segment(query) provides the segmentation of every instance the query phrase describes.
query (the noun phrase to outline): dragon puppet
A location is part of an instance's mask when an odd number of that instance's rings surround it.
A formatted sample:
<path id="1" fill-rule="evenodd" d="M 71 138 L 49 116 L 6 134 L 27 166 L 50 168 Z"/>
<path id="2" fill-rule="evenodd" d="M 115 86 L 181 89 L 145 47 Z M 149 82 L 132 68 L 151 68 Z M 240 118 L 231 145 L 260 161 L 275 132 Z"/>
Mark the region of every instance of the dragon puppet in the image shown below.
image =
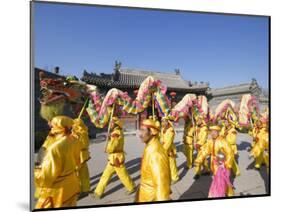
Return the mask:
<path id="1" fill-rule="evenodd" d="M 83 82 L 79 81 L 73 77 L 59 78 L 54 79 L 44 77 L 44 74 L 40 73 L 41 96 L 39 100 L 41 104 L 40 114 L 45 120 L 50 121 L 52 117 L 63 114 L 64 106 L 67 101 L 76 115 L 77 115 L 88 98 L 89 102 L 83 115 L 88 115 L 92 123 L 98 128 L 103 128 L 109 123 L 110 115 L 113 111 L 114 106 L 118 106 L 119 110 L 131 114 L 136 114 L 140 113 L 153 104 L 153 105 L 158 111 L 159 116 L 172 116 L 177 120 L 180 118 L 186 118 L 192 114 L 201 115 L 205 118 L 207 118 L 209 109 L 206 96 L 197 96 L 194 94 L 186 94 L 182 100 L 175 106 L 171 110 L 171 103 L 166 94 L 167 88 L 160 80 L 156 80 L 152 76 L 148 76 L 140 85 L 136 98 L 132 99 L 127 93 L 115 88 L 110 89 L 105 95 L 100 94 L 99 89 L 94 85 L 90 85 Z"/>
<path id="2" fill-rule="evenodd" d="M 216 107 L 215 112 L 212 116 L 211 121 L 213 122 L 217 122 L 225 120 L 227 120 L 232 123 L 235 127 L 240 128 L 239 124 L 238 119 L 237 111 L 235 103 L 231 100 L 229 99 L 225 99 Z"/>
<path id="3" fill-rule="evenodd" d="M 239 122 L 240 126 L 246 127 L 250 127 L 259 119 L 260 119 L 259 105 L 257 100 L 255 96 L 248 94 L 244 94 L 246 95 L 243 95 L 241 100 L 239 112 Z"/>
<path id="4" fill-rule="evenodd" d="M 140 86 L 136 98 L 132 99 L 127 93 L 115 88 L 109 90 L 104 97 L 100 93 L 97 87 L 77 80 L 72 77 L 51 79 L 53 78 L 45 78 L 41 72 L 40 76 L 41 96 L 39 99 L 41 106 L 40 111 L 41 117 L 48 121 L 50 121 L 55 116 L 63 114 L 64 106 L 66 102 L 70 104 L 74 112 L 78 114 L 87 99 L 89 100 L 89 104 L 87 105 L 85 114 L 87 114 L 94 125 L 98 128 L 102 128 L 107 125 L 111 114 L 115 105 L 119 106 L 120 110 L 132 114 L 142 113 L 146 108 L 152 104 L 152 97 L 154 103 L 160 114 L 169 114 L 170 110 L 170 104 L 169 100 L 165 94 L 166 92 L 166 86 L 162 85 L 161 81 L 157 80 L 150 76 L 145 79 Z"/>

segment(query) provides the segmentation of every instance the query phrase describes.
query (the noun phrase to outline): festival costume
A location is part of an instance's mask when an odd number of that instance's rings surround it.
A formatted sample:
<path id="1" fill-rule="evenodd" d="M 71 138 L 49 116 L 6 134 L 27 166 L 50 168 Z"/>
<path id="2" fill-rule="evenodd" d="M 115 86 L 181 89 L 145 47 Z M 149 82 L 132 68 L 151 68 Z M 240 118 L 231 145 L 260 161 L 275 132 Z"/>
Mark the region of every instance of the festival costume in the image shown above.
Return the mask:
<path id="1" fill-rule="evenodd" d="M 179 179 L 178 171 L 176 163 L 176 147 L 174 143 L 175 133 L 173 126 L 170 123 L 169 125 L 166 129 L 162 128 L 161 133 L 161 141 L 164 148 L 169 158 L 170 171 L 171 177 L 172 182 L 177 182 Z"/>
<path id="2" fill-rule="evenodd" d="M 94 196 L 100 197 L 102 196 L 107 185 L 110 179 L 115 172 L 125 187 L 130 193 L 134 191 L 135 189 L 135 185 L 128 173 L 125 166 L 124 161 L 125 163 L 124 142 L 124 138 L 121 121 L 116 117 L 113 117 L 113 119 L 115 126 L 113 130 L 110 135 L 110 139 L 108 143 L 106 149 L 107 154 L 108 152 L 108 162 L 103 173 L 97 186 L 94 192 Z"/>
<path id="3" fill-rule="evenodd" d="M 206 124 L 204 123 L 197 127 L 197 133 L 195 145 L 196 148 L 198 153 L 197 154 L 199 155 L 201 151 L 201 149 L 205 144 L 207 140 L 208 134 L 208 128 Z M 202 164 L 204 169 L 207 172 L 209 172 L 208 160 L 206 158 L 205 160 L 195 166 L 195 174 L 200 176 L 201 170 Z"/>
<path id="4" fill-rule="evenodd" d="M 269 138 L 267 126 L 263 125 L 259 131 L 258 132 L 255 139 L 255 143 L 250 153 L 250 155 L 254 157 L 255 159 L 255 168 L 259 169 L 260 168 L 262 164 L 266 164 L 267 167 L 269 167 L 269 156 L 268 152 L 269 144 Z"/>
<path id="5" fill-rule="evenodd" d="M 232 123 L 228 129 L 227 128 L 224 135 L 226 140 L 230 146 L 233 152 L 234 156 L 238 154 L 236 141 L 237 139 L 237 132 L 234 125 L 233 127 Z M 235 159 L 235 157 L 232 166 L 232 170 L 236 177 L 240 175 L 240 170 L 238 165 Z"/>
<path id="6" fill-rule="evenodd" d="M 155 121 L 150 119 L 145 119 L 142 124 L 151 130 L 153 136 L 151 138 L 146 144 L 143 155 L 141 165 L 141 174 L 140 185 L 139 190 L 136 197 L 136 202 L 140 202 L 161 201 L 170 200 L 170 178 L 169 159 L 167 154 L 165 150 L 161 144 L 159 140 L 159 136 L 160 128 Z"/>
<path id="7" fill-rule="evenodd" d="M 209 156 L 211 157 L 211 170 L 214 176 L 216 173 L 219 167 L 219 163 L 218 163 L 217 159 L 216 159 L 219 153 L 223 153 L 225 156 L 225 160 L 224 165 L 227 170 L 231 169 L 234 158 L 234 156 L 232 150 L 230 146 L 222 136 L 218 136 L 215 140 L 211 139 L 208 139 L 206 143 L 202 146 L 201 151 L 199 152 L 195 161 L 196 166 L 198 166 L 198 164 L 202 164 L 208 155 Z M 233 196 L 234 192 L 232 186 L 228 186 L 227 191 L 227 196 Z M 212 130 L 216 130 L 220 131 L 220 129 L 218 126 L 214 126 L 209 128 Z"/>
<path id="8" fill-rule="evenodd" d="M 34 173 L 35 184 L 40 188 L 39 197 L 35 208 L 50 208 L 65 207 L 76 206 L 77 195 L 80 191 L 80 184 L 76 172 L 77 167 L 79 167 L 80 163 L 80 145 L 76 138 L 72 135 L 66 133 L 66 130 L 72 127 L 73 123 L 73 120 L 65 116 L 57 116 L 52 119 L 52 127 L 51 132 L 58 135 L 56 137 L 57 140 L 48 148 L 45 156 L 42 163 L 41 167 L 36 167 Z"/>
<path id="9" fill-rule="evenodd" d="M 78 171 L 78 175 L 80 180 L 81 188 L 81 192 L 89 192 L 90 190 L 90 180 L 89 171 L 88 167 L 87 162 L 91 157 L 90 158 L 89 146 L 89 142 L 88 129 L 81 119 L 75 119 L 74 122 L 73 127 L 73 131 L 76 136 L 77 140 L 79 141 L 81 145 L 80 154 L 80 162 L 81 164 Z"/>
<path id="10" fill-rule="evenodd" d="M 193 158 L 193 150 L 194 146 L 193 142 L 194 136 L 194 129 L 195 131 L 194 125 L 193 127 L 191 123 L 187 124 L 186 124 L 185 130 L 184 133 L 183 142 L 184 146 L 184 150 L 186 158 L 187 164 L 187 168 L 190 169 L 192 168 Z"/>

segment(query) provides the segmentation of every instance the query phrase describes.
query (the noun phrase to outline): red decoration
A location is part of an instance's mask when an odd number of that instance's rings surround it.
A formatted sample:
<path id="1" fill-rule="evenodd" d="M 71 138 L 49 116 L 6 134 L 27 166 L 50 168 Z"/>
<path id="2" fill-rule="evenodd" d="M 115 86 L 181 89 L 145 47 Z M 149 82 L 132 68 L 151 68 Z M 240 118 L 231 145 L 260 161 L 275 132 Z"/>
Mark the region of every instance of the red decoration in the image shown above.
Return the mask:
<path id="1" fill-rule="evenodd" d="M 138 89 L 136 89 L 135 91 L 134 89 L 134 94 L 137 95 L 138 91 Z"/>
<path id="2" fill-rule="evenodd" d="M 174 98 L 177 94 L 176 92 L 170 92 L 170 96 Z"/>

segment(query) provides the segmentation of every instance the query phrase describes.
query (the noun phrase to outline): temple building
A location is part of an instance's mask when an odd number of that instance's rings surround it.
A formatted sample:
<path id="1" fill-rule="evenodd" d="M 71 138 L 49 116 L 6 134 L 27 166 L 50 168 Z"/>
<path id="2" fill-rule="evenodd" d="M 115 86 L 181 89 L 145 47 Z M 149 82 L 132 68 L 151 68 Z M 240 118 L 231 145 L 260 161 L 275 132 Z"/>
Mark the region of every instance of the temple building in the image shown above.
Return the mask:
<path id="1" fill-rule="evenodd" d="M 250 94 L 256 97 L 259 102 L 260 108 L 262 111 L 266 106 L 267 108 L 269 103 L 268 100 L 268 95 L 267 91 L 262 89 L 258 84 L 256 80 L 256 79 L 253 78 L 251 82 L 235 85 L 227 86 L 227 87 L 211 89 L 208 91 L 209 103 L 210 108 L 213 110 L 216 108 L 219 103 L 226 99 L 230 99 L 235 102 L 236 105 L 239 105 L 241 101 L 242 95 L 246 94 Z"/>

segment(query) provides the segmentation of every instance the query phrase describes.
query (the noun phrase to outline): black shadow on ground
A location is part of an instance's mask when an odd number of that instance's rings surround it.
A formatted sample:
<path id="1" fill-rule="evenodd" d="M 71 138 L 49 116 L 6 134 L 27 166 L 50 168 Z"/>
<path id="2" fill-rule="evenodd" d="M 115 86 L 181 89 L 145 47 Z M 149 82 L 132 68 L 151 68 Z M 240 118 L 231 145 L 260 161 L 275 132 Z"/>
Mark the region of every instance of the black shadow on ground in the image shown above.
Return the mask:
<path id="1" fill-rule="evenodd" d="M 251 147 L 251 144 L 249 142 L 243 141 L 241 143 L 237 145 L 238 152 L 239 151 L 241 151 L 246 150 Z"/>
<path id="2" fill-rule="evenodd" d="M 212 180 L 212 176 L 210 175 L 201 175 L 199 179 L 194 181 L 194 183 L 178 198 L 181 199 L 187 200 L 194 199 L 199 199 L 208 198 L 209 187 L 210 187 Z"/>
<path id="3" fill-rule="evenodd" d="M 140 168 L 141 158 L 135 158 L 125 163 L 126 168 L 130 176 L 136 172 L 140 170 Z M 103 173 L 100 173 L 90 178 L 91 182 L 90 184 L 92 188 L 93 186 L 95 190 L 95 186 L 99 181 L 102 174 Z M 122 183 L 120 184 L 108 191 L 104 193 L 104 196 L 108 195 L 124 187 Z M 112 183 L 120 179 L 119 178 L 115 173 L 113 177 L 109 180 L 108 184 Z M 140 178 L 140 176 L 139 176 L 132 178 L 132 180 L 134 181 Z M 87 196 L 82 196 L 81 199 L 85 197 Z M 94 180 L 95 179 L 97 180 Z"/>

